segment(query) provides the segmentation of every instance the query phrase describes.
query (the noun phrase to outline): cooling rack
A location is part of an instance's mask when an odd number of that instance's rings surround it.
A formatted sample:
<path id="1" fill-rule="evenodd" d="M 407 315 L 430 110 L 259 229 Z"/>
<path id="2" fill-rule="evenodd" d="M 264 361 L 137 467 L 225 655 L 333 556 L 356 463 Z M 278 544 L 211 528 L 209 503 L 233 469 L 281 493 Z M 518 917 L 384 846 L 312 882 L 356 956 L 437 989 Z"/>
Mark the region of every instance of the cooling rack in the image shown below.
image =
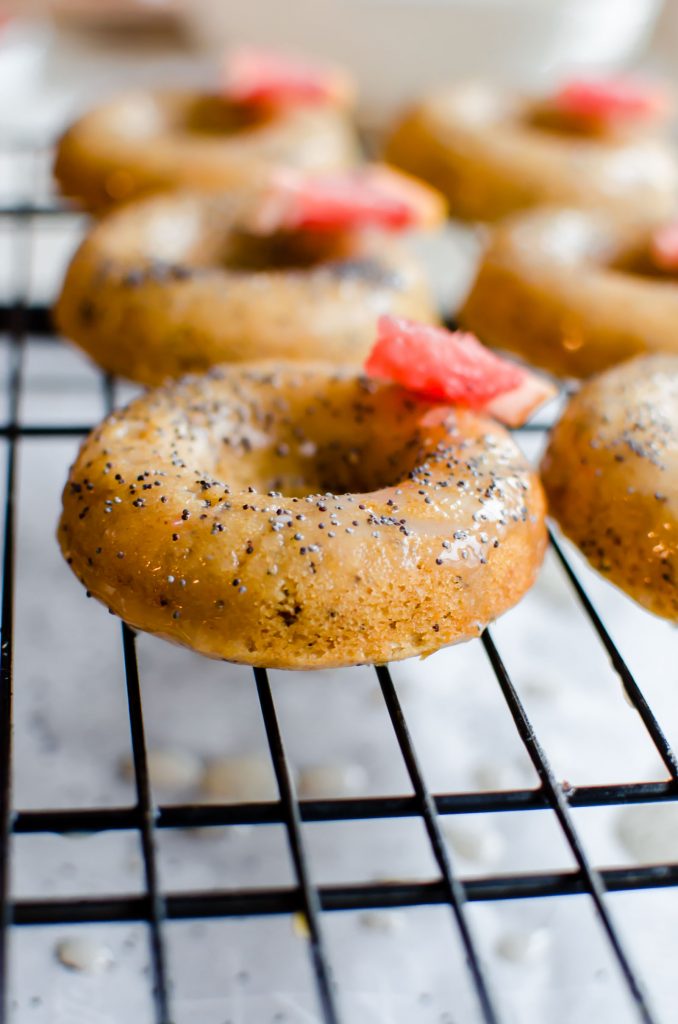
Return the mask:
<path id="1" fill-rule="evenodd" d="M 608 893 L 678 885 L 678 863 L 598 869 L 592 865 L 572 812 L 576 808 L 605 807 L 678 799 L 678 761 L 659 723 L 560 541 L 551 534 L 552 548 L 588 622 L 609 657 L 668 774 L 668 781 L 568 787 L 558 782 L 489 628 L 479 640 L 518 736 L 539 778 L 537 788 L 481 792 L 430 792 L 410 728 L 388 666 L 375 666 L 378 686 L 411 787 L 411 795 L 302 800 L 297 797 L 281 722 L 267 670 L 254 670 L 253 679 L 280 799 L 263 803 L 155 805 L 151 789 L 135 634 L 123 624 L 121 636 L 136 796 L 131 806 L 20 810 L 12 801 L 12 719 L 17 460 L 23 441 L 83 436 L 92 424 L 76 422 L 22 423 L 21 410 L 26 352 L 53 336 L 48 308 L 27 300 L 31 253 L 40 240 L 33 228 L 39 218 L 61 218 L 67 211 L 51 198 L 37 203 L 29 191 L 26 199 L 0 206 L 0 221 L 10 232 L 13 269 L 13 300 L 0 305 L 0 331 L 8 340 L 7 415 L 0 428 L 7 450 L 2 567 L 0 677 L 0 898 L 3 926 L 0 932 L 0 1024 L 8 1022 L 8 931 L 14 927 L 101 922 L 142 922 L 148 927 L 154 1019 L 159 1024 L 173 1021 L 171 987 L 165 951 L 165 928 L 173 920 L 288 915 L 302 924 L 317 990 L 320 1020 L 327 1024 L 360 1024 L 341 1015 L 341 993 L 335 989 L 324 931 L 325 916 L 333 912 L 438 905 L 448 908 L 461 942 L 480 1017 L 487 1024 L 504 1021 L 501 991 L 492 990 L 469 916 L 469 903 L 529 899 L 582 894 L 590 901 L 638 1021 L 660 1024 L 611 914 Z M 12 900 L 9 883 L 11 837 L 24 834 L 131 831 L 137 832 L 143 856 L 144 887 L 141 894 Z M 295 874 L 293 886 L 180 892 L 163 891 L 158 878 L 157 836 L 161 830 L 269 824 L 283 825 Z M 379 820 L 417 817 L 423 824 L 438 871 L 437 880 L 329 885 L 314 884 L 304 828 L 307 823 Z M 574 859 L 574 870 L 461 878 L 440 829 L 443 816 L 513 812 L 528 814 L 550 808 Z M 44 151 L 25 144 L 11 150 L 22 162 L 42 159 Z M 113 383 L 102 377 L 104 406 L 112 407 Z"/>

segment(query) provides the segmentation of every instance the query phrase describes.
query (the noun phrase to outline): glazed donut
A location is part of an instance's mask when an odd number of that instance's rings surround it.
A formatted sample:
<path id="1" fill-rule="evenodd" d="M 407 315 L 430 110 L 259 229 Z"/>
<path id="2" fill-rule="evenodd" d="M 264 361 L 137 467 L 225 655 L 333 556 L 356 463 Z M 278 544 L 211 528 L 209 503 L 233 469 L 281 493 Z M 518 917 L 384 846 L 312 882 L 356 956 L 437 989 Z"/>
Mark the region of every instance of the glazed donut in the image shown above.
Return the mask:
<path id="1" fill-rule="evenodd" d="M 644 352 L 678 352 L 678 278 L 675 271 L 664 271 L 652 257 L 652 243 L 658 224 L 624 224 L 604 215 L 580 210 L 546 210 L 523 213 L 496 227 L 473 286 L 459 314 L 459 319 L 491 346 L 511 350 L 559 376 L 585 377 Z"/>
<path id="2" fill-rule="evenodd" d="M 399 387 L 323 363 L 262 363 L 216 369 L 151 391 L 111 416 L 85 440 L 64 490 L 59 539 L 64 556 L 90 593 L 132 626 L 221 659 L 262 666 L 309 669 L 402 659 L 477 636 L 486 624 L 513 605 L 533 582 L 545 547 L 544 502 L 538 479 L 503 427 L 482 414 L 419 399 Z"/>
<path id="3" fill-rule="evenodd" d="M 621 131 L 617 126 L 609 127 L 596 120 L 575 120 L 540 100 L 512 95 L 503 88 L 473 83 L 455 85 L 422 101 L 403 117 L 386 143 L 386 159 L 436 186 L 448 197 L 452 215 L 465 220 L 493 221 L 519 209 L 544 204 L 594 207 L 624 213 L 631 204 L 640 214 L 663 215 L 675 202 L 678 179 L 676 160 L 668 144 L 638 131 Z"/>
<path id="4" fill-rule="evenodd" d="M 678 623 L 678 356 L 656 355 L 632 360 L 587 382 L 571 401 L 554 431 L 541 469 L 551 514 L 597 570 L 653 613 Z"/>
<path id="5" fill-rule="evenodd" d="M 248 192 L 226 195 L 175 194 L 152 197 L 123 207 L 95 225 L 72 261 L 55 312 L 56 326 L 107 371 L 149 384 L 218 364 L 262 358 L 323 358 L 331 362 L 360 365 L 373 342 L 375 318 L 386 311 L 431 322 L 437 319 L 424 270 L 385 233 L 294 232 L 260 236 L 240 227 L 251 203 Z"/>
<path id="6" fill-rule="evenodd" d="M 244 185 L 265 174 L 270 167 L 279 164 L 318 170 L 346 167 L 355 163 L 359 155 L 356 137 L 345 112 L 333 104 L 294 106 L 277 109 L 261 106 L 243 106 L 217 94 L 186 92 L 137 92 L 118 97 L 84 115 L 67 130 L 58 144 L 54 173 L 62 193 L 78 200 L 86 209 L 96 212 L 141 195 L 178 187 L 215 190 Z"/>

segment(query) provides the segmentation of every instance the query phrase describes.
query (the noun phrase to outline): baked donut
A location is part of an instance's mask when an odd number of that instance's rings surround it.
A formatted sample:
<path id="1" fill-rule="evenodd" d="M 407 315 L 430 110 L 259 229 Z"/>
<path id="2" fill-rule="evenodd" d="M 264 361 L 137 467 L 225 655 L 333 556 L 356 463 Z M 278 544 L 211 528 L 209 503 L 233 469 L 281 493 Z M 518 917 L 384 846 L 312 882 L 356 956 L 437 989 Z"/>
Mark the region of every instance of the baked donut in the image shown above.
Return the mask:
<path id="1" fill-rule="evenodd" d="M 132 626 L 221 659 L 262 666 L 309 669 L 406 658 L 477 636 L 488 622 L 512 606 L 533 582 L 545 547 L 544 502 L 538 479 L 504 428 L 485 415 L 421 399 L 399 387 L 323 363 L 264 363 L 217 368 L 149 392 L 112 415 L 85 440 L 66 484 L 58 536 L 64 556 L 90 593 Z"/>
<path id="2" fill-rule="evenodd" d="M 601 104 L 601 116 L 580 100 L 580 107 L 563 99 L 571 94 L 566 90 L 552 98 L 538 99 L 510 94 L 504 87 L 464 82 L 430 96 L 411 109 L 396 126 L 386 145 L 386 159 L 438 187 L 448 198 L 452 215 L 470 221 L 495 221 L 516 210 L 542 204 L 594 207 L 624 213 L 631 204 L 639 214 L 664 215 L 675 203 L 678 180 L 676 157 L 667 142 L 652 136 L 641 122 L 654 120 L 657 104 L 646 103 L 646 111 L 620 110 L 614 104 L 611 116 Z"/>
<path id="3" fill-rule="evenodd" d="M 358 161 L 358 148 L 355 133 L 344 110 L 332 104 L 276 107 L 236 103 L 225 95 L 184 91 L 139 92 L 122 95 L 86 113 L 67 130 L 58 144 L 54 172 L 62 194 L 77 199 L 86 209 L 96 212 L 145 194 L 181 187 L 210 191 L 248 184 L 278 164 L 317 170 L 347 167 Z"/>
<path id="4" fill-rule="evenodd" d="M 653 355 L 632 360 L 589 380 L 571 400 L 553 433 L 541 468 L 551 514 L 597 570 L 649 610 L 674 622 L 678 621 L 678 355 Z"/>
<path id="5" fill-rule="evenodd" d="M 424 269 L 385 232 L 285 230 L 262 235 L 249 228 L 252 194 L 246 191 L 218 195 L 176 194 L 151 197 L 124 207 L 96 224 L 71 262 L 55 312 L 56 326 L 109 372 L 150 384 L 222 363 L 265 358 L 323 358 L 331 362 L 361 365 L 372 343 L 376 316 L 389 312 L 435 323 L 437 317 Z"/>
<path id="6" fill-rule="evenodd" d="M 662 264 L 661 255 L 655 255 L 655 240 L 662 230 L 660 223 L 625 223 L 604 214 L 569 209 L 543 210 L 522 213 L 496 227 L 458 319 L 492 346 L 517 352 L 531 363 L 564 377 L 585 377 L 644 352 L 678 353 L 678 268 Z"/>

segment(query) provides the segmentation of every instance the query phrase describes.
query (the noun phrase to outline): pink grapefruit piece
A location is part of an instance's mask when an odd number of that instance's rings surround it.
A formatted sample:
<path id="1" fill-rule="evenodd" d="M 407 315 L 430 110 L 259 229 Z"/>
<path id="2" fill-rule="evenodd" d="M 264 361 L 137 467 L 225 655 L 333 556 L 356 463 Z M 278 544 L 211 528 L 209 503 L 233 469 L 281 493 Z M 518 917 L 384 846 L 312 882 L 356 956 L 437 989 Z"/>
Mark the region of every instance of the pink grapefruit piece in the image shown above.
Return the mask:
<path id="1" fill-rule="evenodd" d="M 460 405 L 489 414 L 510 426 L 520 426 L 537 407 L 555 395 L 556 390 L 551 384 L 522 367 L 496 355 L 488 349 L 471 333 L 449 330 L 388 315 L 379 317 L 376 341 L 365 363 L 365 370 L 369 376 L 390 380 L 426 398 Z"/>
<path id="2" fill-rule="evenodd" d="M 626 78 L 599 80 L 573 80 L 564 84 L 553 97 L 554 106 L 564 113 L 577 117 L 605 122 L 626 121 L 648 121 L 668 113 L 671 104 L 668 91 L 659 84 Z"/>
<path id="3" fill-rule="evenodd" d="M 654 264 L 662 270 L 673 271 L 678 271 L 678 220 L 674 220 L 663 225 L 655 230 L 650 241 L 650 254 Z"/>
<path id="4" fill-rule="evenodd" d="M 273 174 L 252 218 L 251 229 L 263 234 L 281 230 L 333 231 L 372 227 L 396 231 L 419 227 L 431 227 L 443 220 L 446 210 L 444 199 L 437 191 L 409 176 L 384 165 L 374 164 L 348 172 L 325 174 L 307 174 L 289 169 L 280 169 Z"/>
<path id="5" fill-rule="evenodd" d="M 245 106 L 265 106 L 282 107 L 307 104 L 338 103 L 349 103 L 353 96 L 353 85 L 348 75 L 338 68 L 312 63 L 271 50 L 243 47 L 230 52 L 226 62 L 221 91 L 232 102 Z"/>

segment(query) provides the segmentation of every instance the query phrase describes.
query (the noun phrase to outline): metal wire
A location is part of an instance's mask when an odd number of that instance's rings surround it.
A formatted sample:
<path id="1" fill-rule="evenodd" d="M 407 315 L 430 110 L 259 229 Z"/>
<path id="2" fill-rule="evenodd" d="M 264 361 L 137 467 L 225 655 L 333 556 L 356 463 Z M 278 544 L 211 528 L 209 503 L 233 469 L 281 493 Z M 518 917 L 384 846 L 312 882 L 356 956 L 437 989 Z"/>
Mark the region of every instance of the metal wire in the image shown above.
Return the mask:
<path id="1" fill-rule="evenodd" d="M 0 306 L 0 331 L 9 337 L 8 415 L 0 430 L 7 452 L 0 657 L 0 912 L 4 923 L 24 926 L 64 923 L 144 921 L 149 927 L 156 1024 L 170 1024 L 170 986 L 165 959 L 163 933 L 166 920 L 284 914 L 302 916 L 324 1024 L 338 1024 L 341 1016 L 322 928 L 323 913 L 380 908 L 445 905 L 452 910 L 483 1020 L 488 1024 L 501 1020 L 501 993 L 494 995 L 466 914 L 466 903 L 588 894 L 624 980 L 639 1021 L 656 1023 L 641 980 L 629 959 L 607 904 L 606 893 L 678 886 L 678 863 L 598 870 L 591 866 L 570 809 L 678 800 L 678 761 L 663 731 L 558 540 L 552 536 L 554 550 L 580 602 L 583 613 L 605 649 L 671 778 L 664 782 L 642 782 L 563 789 L 556 780 L 507 669 L 488 631 L 481 640 L 519 735 L 541 780 L 540 788 L 494 792 L 431 793 L 425 783 L 403 710 L 387 666 L 376 668 L 381 690 L 414 795 L 334 800 L 298 800 L 267 671 L 255 670 L 255 685 L 281 799 L 262 803 L 154 806 L 149 781 L 142 698 L 133 632 L 123 626 L 122 639 L 137 800 L 132 806 L 13 811 L 11 798 L 12 650 L 17 449 L 22 440 L 80 436 L 91 426 L 79 423 L 23 425 L 20 416 L 23 348 L 54 341 L 48 307 L 25 304 L 29 253 L 16 253 L 23 277 L 14 302 Z M 128 830 L 138 831 L 143 855 L 145 886 L 142 895 L 11 901 L 8 890 L 10 834 Z M 156 860 L 156 830 L 244 825 L 284 824 L 297 880 L 292 887 L 164 893 L 159 884 Z M 311 877 L 303 832 L 303 823 L 404 818 L 422 820 L 441 876 L 435 881 L 318 886 Z M 554 813 L 576 859 L 577 870 L 461 879 L 456 873 L 440 831 L 440 815 L 501 813 Z M 0 215 L 24 237 L 38 216 L 57 221 L 66 208 L 48 201 L 40 204 L 0 205 Z M 0 1024 L 7 1022 L 6 928 L 0 929 Z M 104 406 L 112 407 L 113 381 L 102 376 Z"/>
<path id="2" fill-rule="evenodd" d="M 0 625 L 0 834 L 0 898 L 2 906 L 0 925 L 0 979 L 7 978 L 7 926 L 9 922 L 9 856 L 11 837 L 12 717 L 15 548 L 17 447 L 16 436 L 8 439 L 6 481 L 5 523 L 4 527 L 2 599 Z M 10 337 L 10 363 L 8 379 L 9 395 L 9 423 L 15 427 L 17 420 L 23 358 L 23 335 L 21 321 L 21 303 L 17 300 L 15 325 Z M 5 1024 L 7 1008 L 6 997 L 0 1003 L 0 1023 Z"/>
<path id="3" fill-rule="evenodd" d="M 8 426 L 15 432 L 8 436 L 7 453 L 5 514 L 2 566 L 3 570 L 0 622 L 0 1024 L 7 1020 L 8 928 L 10 917 L 9 883 L 12 812 L 11 792 L 12 770 L 13 648 L 14 612 L 17 443 L 16 430 L 19 421 L 24 355 L 25 329 L 24 318 L 31 262 L 32 224 L 17 216 L 13 225 L 13 278 L 11 285 L 13 300 L 8 326 L 10 353 L 7 386 L 8 408 Z"/>
<path id="4" fill-rule="evenodd" d="M 299 895 L 294 889 L 269 887 L 265 889 L 211 890 L 167 895 L 165 899 L 167 920 L 202 919 L 296 914 L 299 908 Z M 11 921 L 16 925 L 147 921 L 147 899 L 142 896 L 112 896 L 80 899 L 22 900 L 14 903 Z M 449 905 L 449 897 L 444 882 L 414 882 L 357 884 L 349 886 L 317 886 L 320 907 L 324 912 L 355 911 L 425 906 Z M 493 876 L 464 880 L 467 902 L 489 902 L 587 894 L 586 883 L 579 872 L 548 873 Z M 607 892 L 624 892 L 678 886 L 678 865 L 654 867 L 650 876 L 647 869 L 633 868 L 606 869 L 599 872 Z"/>
<path id="5" fill-rule="evenodd" d="M 153 990 L 156 1018 L 159 1024 L 171 1024 L 165 955 L 161 926 L 166 915 L 165 900 L 159 889 L 154 832 L 155 812 L 152 801 L 139 677 L 134 634 L 130 628 L 122 624 L 122 639 L 137 803 L 136 807 L 143 860 L 147 898 L 147 918 L 150 929 L 150 949 L 154 983 Z"/>
<path id="6" fill-rule="evenodd" d="M 376 671 L 389 715 L 426 829 L 435 859 L 441 872 L 443 885 L 457 924 L 483 1017 L 487 1024 L 498 1024 L 499 1018 L 480 959 L 476 944 L 464 911 L 466 896 L 464 887 L 453 871 L 451 860 L 441 833 L 434 803 L 426 785 L 410 735 L 408 727 L 387 666 L 377 666 Z"/>
<path id="7" fill-rule="evenodd" d="M 339 1024 L 339 1016 L 325 948 L 320 926 L 320 902 L 317 890 L 312 883 L 302 836 L 300 813 L 293 778 L 288 764 L 267 671 L 255 668 L 254 675 L 262 714 L 279 793 L 291 853 L 298 882 L 301 908 L 305 927 L 308 931 L 311 954 L 323 1016 L 329 1024 Z"/>
<path id="8" fill-rule="evenodd" d="M 551 544 L 591 623 L 598 635 L 623 686 L 625 693 L 640 716 L 650 736 L 661 759 L 668 770 L 674 782 L 678 782 L 678 760 L 641 690 L 618 649 L 612 640 L 601 619 L 581 584 L 578 577 L 552 532 L 549 533 Z"/>
<path id="9" fill-rule="evenodd" d="M 577 832 L 561 787 L 558 783 L 503 662 L 491 637 L 490 631 L 486 630 L 481 639 L 521 739 L 540 779 L 542 788 L 559 823 L 579 867 L 585 889 L 589 893 L 630 992 L 637 1005 L 640 1017 L 647 1024 L 653 1024 L 657 1020 L 649 1007 L 645 993 L 632 967 L 627 954 L 604 901 L 605 887 L 600 873 L 592 868 L 582 841 Z"/>

